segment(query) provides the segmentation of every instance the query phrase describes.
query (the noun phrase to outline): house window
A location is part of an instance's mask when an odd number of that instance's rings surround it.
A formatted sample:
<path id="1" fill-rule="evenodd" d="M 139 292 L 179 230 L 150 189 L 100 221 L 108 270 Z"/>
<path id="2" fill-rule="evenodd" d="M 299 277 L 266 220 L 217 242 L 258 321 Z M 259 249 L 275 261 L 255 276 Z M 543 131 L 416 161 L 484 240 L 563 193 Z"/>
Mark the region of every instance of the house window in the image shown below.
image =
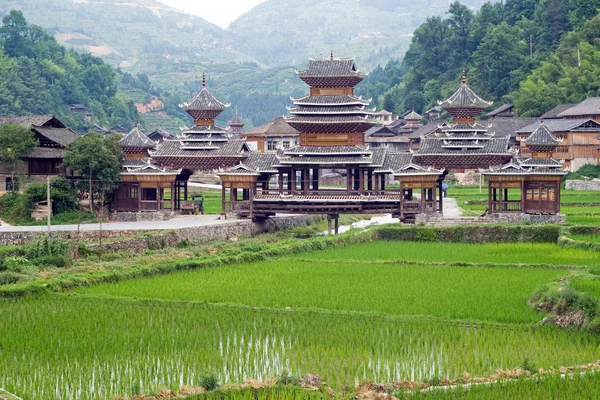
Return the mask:
<path id="1" fill-rule="evenodd" d="M 132 199 L 137 199 L 138 197 L 138 186 L 131 186 L 130 189 L 129 197 Z"/>
<path id="2" fill-rule="evenodd" d="M 13 185 L 12 178 L 10 177 L 6 177 L 5 180 L 5 189 L 8 193 L 8 191 L 13 191 Z"/>
<path id="3" fill-rule="evenodd" d="M 284 141 L 283 144 L 283 148 L 286 149 L 290 148 L 290 141 Z"/>
<path id="4" fill-rule="evenodd" d="M 29 175 L 56 175 L 60 173 L 60 169 L 61 161 L 52 159 L 29 159 Z"/>
<path id="5" fill-rule="evenodd" d="M 276 151 L 277 149 L 277 142 L 273 141 L 268 141 L 267 144 L 267 150 L 270 151 Z"/>

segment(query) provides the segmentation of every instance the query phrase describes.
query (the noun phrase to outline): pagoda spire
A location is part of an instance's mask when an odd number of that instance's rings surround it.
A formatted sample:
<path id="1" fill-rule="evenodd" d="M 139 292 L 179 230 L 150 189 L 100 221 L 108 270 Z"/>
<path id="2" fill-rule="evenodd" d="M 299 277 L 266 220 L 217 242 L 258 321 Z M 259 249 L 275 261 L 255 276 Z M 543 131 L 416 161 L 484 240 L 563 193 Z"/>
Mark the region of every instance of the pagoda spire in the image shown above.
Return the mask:
<path id="1" fill-rule="evenodd" d="M 467 82 L 466 76 L 466 72 L 464 68 L 462 70 L 462 84 L 466 84 Z"/>
<path id="2" fill-rule="evenodd" d="M 210 93 L 206 86 L 206 74 L 202 73 L 202 88 L 188 103 L 184 103 L 182 106 L 187 113 L 194 119 L 197 126 L 210 126 L 214 125 L 214 119 L 226 108 L 230 106 L 220 101 Z"/>
<path id="3" fill-rule="evenodd" d="M 202 87 L 205 88 L 206 86 L 206 76 L 204 72 L 203 71 L 202 78 Z M 464 73 L 464 70 L 463 71 Z"/>
<path id="4" fill-rule="evenodd" d="M 330 59 L 332 62 L 334 59 L 333 50 L 331 50 Z"/>

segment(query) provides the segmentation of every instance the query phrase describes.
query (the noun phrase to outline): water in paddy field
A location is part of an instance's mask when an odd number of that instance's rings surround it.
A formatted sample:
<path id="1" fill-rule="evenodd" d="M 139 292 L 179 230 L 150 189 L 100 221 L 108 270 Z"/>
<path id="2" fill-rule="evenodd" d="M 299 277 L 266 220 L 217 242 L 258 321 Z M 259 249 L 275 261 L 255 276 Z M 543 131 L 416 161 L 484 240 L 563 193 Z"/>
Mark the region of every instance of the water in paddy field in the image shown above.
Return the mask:
<path id="1" fill-rule="evenodd" d="M 339 226 L 339 234 L 344 233 L 354 228 L 363 229 L 373 225 L 381 225 L 398 223 L 401 221 L 397 218 L 393 218 L 391 214 L 386 214 L 386 215 L 374 217 L 369 220 L 362 220 L 349 225 Z M 321 233 L 326 236 L 329 231 L 325 231 Z"/>

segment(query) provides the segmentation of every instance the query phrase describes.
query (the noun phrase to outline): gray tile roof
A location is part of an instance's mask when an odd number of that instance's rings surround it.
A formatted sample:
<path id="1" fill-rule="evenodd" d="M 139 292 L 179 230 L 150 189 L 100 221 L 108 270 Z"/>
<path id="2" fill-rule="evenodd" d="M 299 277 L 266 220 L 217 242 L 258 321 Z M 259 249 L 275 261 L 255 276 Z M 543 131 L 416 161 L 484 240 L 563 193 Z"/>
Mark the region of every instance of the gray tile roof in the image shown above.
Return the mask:
<path id="1" fill-rule="evenodd" d="M 236 113 L 232 119 L 227 123 L 231 126 L 232 125 L 244 125 L 244 123 L 238 114 Z"/>
<path id="2" fill-rule="evenodd" d="M 542 146 L 546 145 L 555 146 L 559 144 L 562 141 L 556 138 L 555 138 L 548 128 L 545 123 L 540 123 L 537 129 L 530 135 L 526 138 L 522 138 L 522 142 L 529 146 Z"/>
<path id="3" fill-rule="evenodd" d="M 149 138 L 156 137 L 158 138 L 161 137 L 164 139 L 167 138 L 174 138 L 175 136 L 169 131 L 165 129 L 161 128 L 158 128 L 153 131 L 146 134 Z"/>
<path id="4" fill-rule="evenodd" d="M 277 155 L 274 153 L 252 152 L 248 153 L 248 157 L 244 160 L 244 164 L 258 172 L 271 172 L 275 173 L 278 170 L 273 166 L 278 164 Z"/>
<path id="5" fill-rule="evenodd" d="M 192 135 L 199 134 L 214 134 L 212 135 L 220 134 L 224 135 L 227 134 L 227 129 L 216 125 L 201 125 L 199 126 L 194 126 L 184 129 L 181 134 L 183 135 L 192 134 Z"/>
<path id="6" fill-rule="evenodd" d="M 220 101 L 210 93 L 206 87 L 203 87 L 190 101 L 189 103 L 184 103 L 184 110 L 199 110 L 222 111 L 229 106 L 228 105 Z"/>
<path id="7" fill-rule="evenodd" d="M 358 115 L 342 115 L 336 116 L 324 115 L 313 115 L 309 116 L 299 115 L 292 115 L 285 118 L 289 122 L 318 123 L 370 123 L 375 124 L 378 122 L 376 119 L 364 116 Z"/>
<path id="8" fill-rule="evenodd" d="M 372 99 L 363 99 L 362 97 L 354 96 L 346 95 L 348 96 L 308 96 L 301 98 L 292 98 L 293 103 L 296 105 L 339 105 L 369 105 Z"/>
<path id="9" fill-rule="evenodd" d="M 258 127 L 252 129 L 242 134 L 243 137 L 252 136 L 298 136 L 299 132 L 288 124 L 284 117 L 279 117 L 262 125 Z"/>
<path id="10" fill-rule="evenodd" d="M 404 116 L 404 119 L 407 120 L 421 120 L 422 118 L 422 116 L 414 111 L 413 109 L 412 111 Z"/>
<path id="11" fill-rule="evenodd" d="M 417 139 L 421 137 L 422 136 L 427 136 L 437 131 L 441 131 L 441 126 L 445 125 L 441 122 L 435 121 L 431 122 L 426 125 L 421 127 L 408 135 L 406 136 L 410 139 Z"/>
<path id="12" fill-rule="evenodd" d="M 46 115 L 39 115 L 17 116 L 0 116 L 0 126 L 8 124 L 14 124 L 23 126 L 30 129 L 34 126 L 40 127 L 45 125 L 50 122 L 53 122 L 53 126 L 65 128 L 66 126 L 60 122 L 54 115 L 48 114 Z"/>
<path id="13" fill-rule="evenodd" d="M 53 128 L 39 127 L 34 125 L 30 128 L 34 131 L 37 132 L 41 135 L 65 148 L 75 141 L 79 136 L 76 132 L 73 131 L 69 128 Z"/>
<path id="14" fill-rule="evenodd" d="M 320 156 L 328 155 L 355 154 L 371 155 L 372 151 L 362 147 L 358 146 L 296 146 L 296 147 L 284 150 L 284 155 L 322 155 Z"/>
<path id="15" fill-rule="evenodd" d="M 419 149 L 415 155 L 417 156 L 422 155 L 435 155 L 439 154 L 448 155 L 477 154 L 509 154 L 508 145 L 509 147 L 509 138 L 493 138 L 486 140 L 483 147 L 475 149 L 471 148 L 453 149 L 443 147 L 443 141 L 435 137 L 427 137 L 422 140 Z"/>
<path id="16" fill-rule="evenodd" d="M 492 117 L 494 117 L 505 113 L 509 113 L 512 114 L 512 109 L 513 111 L 514 105 L 512 104 L 503 104 L 503 105 L 499 107 L 491 112 L 487 114 L 487 116 Z"/>
<path id="17" fill-rule="evenodd" d="M 542 115 L 540 118 L 544 119 L 563 118 L 558 115 L 576 105 L 574 104 L 559 104 L 551 110 Z"/>
<path id="18" fill-rule="evenodd" d="M 558 114 L 559 117 L 568 117 L 585 116 L 600 115 L 600 97 L 590 97 L 578 104 Z"/>
<path id="19" fill-rule="evenodd" d="M 493 167 L 487 170 L 482 171 L 483 175 L 550 175 L 556 176 L 557 175 L 565 175 L 568 173 L 563 170 L 558 168 L 547 166 L 530 167 L 526 167 L 513 160 L 512 159 L 509 163 L 499 167 Z"/>
<path id="20" fill-rule="evenodd" d="M 297 72 L 300 77 L 335 77 L 358 76 L 361 74 L 356 69 L 354 62 L 354 59 L 348 58 L 335 58 L 333 59 L 330 58 L 326 59 L 309 59 L 307 70 Z"/>
<path id="21" fill-rule="evenodd" d="M 535 118 L 498 118 L 493 120 L 483 122 L 481 123 L 485 125 L 487 123 L 489 133 L 496 137 L 504 137 L 508 136 L 514 137 L 518 136 L 517 131 L 533 123 L 538 120 Z"/>
<path id="22" fill-rule="evenodd" d="M 157 144 L 149 138 L 141 129 L 140 125 L 136 125 L 124 138 L 120 140 L 121 147 L 131 147 L 150 148 L 154 148 Z"/>
<path id="23" fill-rule="evenodd" d="M 452 108 L 479 108 L 483 109 L 488 107 L 494 103 L 481 99 L 464 81 L 459 88 L 451 97 L 444 101 L 438 102 L 441 107 L 445 109 Z"/>
<path id="24" fill-rule="evenodd" d="M 526 167 L 535 167 L 539 166 L 548 167 L 562 167 L 562 163 L 552 158 L 535 158 L 530 157 L 518 161 L 520 165 Z"/>
<path id="25" fill-rule="evenodd" d="M 312 106 L 302 106 L 292 107 L 288 108 L 289 112 L 293 114 L 358 114 L 373 113 L 374 109 L 367 109 L 365 105 L 355 105 L 351 106 L 334 106 L 330 107 Z"/>
<path id="26" fill-rule="evenodd" d="M 438 176 L 440 175 L 445 171 L 436 169 L 432 167 L 424 167 L 420 165 L 411 162 L 411 163 L 405 165 L 394 171 L 393 174 L 395 176 L 418 175 L 431 175 Z"/>
<path id="27" fill-rule="evenodd" d="M 568 132 L 577 128 L 585 123 L 589 121 L 595 122 L 588 118 L 579 118 L 577 119 L 554 119 L 544 120 L 544 124 L 548 129 L 551 133 L 560 132 Z M 516 132 L 525 134 L 532 133 L 540 126 L 541 122 L 539 120 L 519 130 Z M 600 127 L 600 124 L 597 125 Z"/>
<path id="28" fill-rule="evenodd" d="M 124 163 L 123 168 L 121 175 L 178 175 L 181 173 L 181 169 L 177 170 L 163 168 L 153 164 L 151 160 L 144 161 L 140 160 L 138 161 L 142 162 L 137 165 L 128 165 Z"/>
<path id="29" fill-rule="evenodd" d="M 198 149 L 182 149 L 182 147 L 187 147 L 179 140 L 166 140 L 157 146 L 156 151 L 151 152 L 151 157 L 188 157 L 192 158 L 203 157 L 233 157 L 235 156 L 244 157 L 245 141 L 244 139 L 230 139 L 229 141 L 225 142 L 217 149 L 206 150 Z"/>
<path id="30" fill-rule="evenodd" d="M 382 166 L 374 171 L 376 173 L 391 173 L 412 162 L 413 158 L 413 153 L 399 153 L 389 152 L 385 154 L 384 162 Z"/>
<path id="31" fill-rule="evenodd" d="M 341 155 L 339 156 L 328 156 L 324 157 L 318 156 L 288 156 L 278 157 L 279 163 L 283 165 L 305 164 L 333 165 L 353 164 L 364 165 L 370 165 L 373 161 L 373 156 L 353 156 Z"/>
<path id="32" fill-rule="evenodd" d="M 31 152 L 24 156 L 23 158 L 28 159 L 60 159 L 64 158 L 66 151 L 65 149 L 40 147 L 37 147 Z"/>
<path id="33" fill-rule="evenodd" d="M 387 149 L 382 147 L 383 148 L 376 148 L 372 149 L 373 155 L 373 160 L 371 165 L 374 166 L 378 167 L 382 167 L 384 163 L 386 157 L 387 151 Z"/>

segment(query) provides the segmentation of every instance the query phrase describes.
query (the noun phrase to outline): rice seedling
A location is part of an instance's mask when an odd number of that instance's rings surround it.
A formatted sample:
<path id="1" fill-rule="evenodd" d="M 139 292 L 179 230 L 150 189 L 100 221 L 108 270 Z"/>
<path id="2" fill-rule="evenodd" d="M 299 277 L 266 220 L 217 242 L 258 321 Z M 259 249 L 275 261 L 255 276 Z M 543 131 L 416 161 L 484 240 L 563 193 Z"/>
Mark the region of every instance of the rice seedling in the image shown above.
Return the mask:
<path id="1" fill-rule="evenodd" d="M 473 376 L 487 376 L 499 368 L 510 369 L 522 365 L 525 357 L 540 368 L 579 364 L 598 360 L 600 337 L 591 333 L 566 331 L 552 327 L 528 325 L 503 325 L 441 322 L 423 319 L 357 314 L 215 306 L 198 303 L 87 298 L 73 295 L 49 295 L 10 301 L 1 299 L 0 350 L 0 387 L 27 399 L 93 399 L 156 392 L 162 387 L 197 386 L 205 370 L 215 373 L 220 383 L 238 383 L 250 379 L 262 380 L 289 372 L 296 376 L 312 373 L 318 374 L 336 389 L 364 381 L 426 380 L 432 377 L 461 377 L 466 370 Z"/>
<path id="2" fill-rule="evenodd" d="M 408 262 L 454 262 L 506 264 L 547 265 L 600 266 L 600 258 L 594 253 L 579 249 L 563 248 L 553 244 L 512 243 L 505 244 L 501 243 L 476 244 L 403 242 L 378 241 L 378 242 L 359 244 L 350 247 L 330 249 L 296 256 L 296 258 L 322 260 L 338 259 L 357 260 L 402 260 Z"/>
<path id="3" fill-rule="evenodd" d="M 329 262 L 309 262 L 284 259 L 280 260 L 182 272 L 132 281 L 122 281 L 79 290 L 80 293 L 119 297 L 152 298 L 198 302 L 234 304 L 260 307 L 318 309 L 399 315 L 424 315 L 447 319 L 525 323 L 539 321 L 540 315 L 527 306 L 527 300 L 536 288 L 565 274 L 564 270 L 548 269 L 520 269 L 501 267 L 454 267 L 423 265 L 404 265 L 373 263 Z"/>

